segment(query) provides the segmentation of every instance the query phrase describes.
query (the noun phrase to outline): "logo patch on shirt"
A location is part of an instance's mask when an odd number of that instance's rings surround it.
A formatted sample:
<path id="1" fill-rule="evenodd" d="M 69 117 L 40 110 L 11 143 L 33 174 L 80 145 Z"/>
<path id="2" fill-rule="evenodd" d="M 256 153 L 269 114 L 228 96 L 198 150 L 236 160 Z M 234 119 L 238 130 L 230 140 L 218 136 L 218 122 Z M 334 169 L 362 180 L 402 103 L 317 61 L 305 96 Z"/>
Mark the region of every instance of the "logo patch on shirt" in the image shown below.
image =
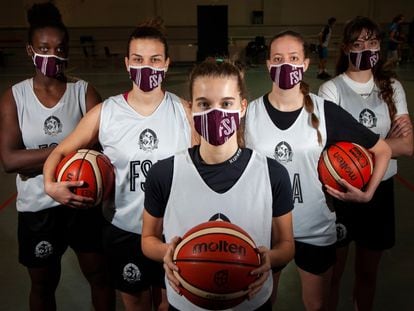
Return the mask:
<path id="1" fill-rule="evenodd" d="M 209 221 L 225 221 L 231 223 L 230 219 L 225 215 L 221 213 L 217 213 L 210 217 Z"/>
<path id="2" fill-rule="evenodd" d="M 274 152 L 274 158 L 280 162 L 281 163 L 287 163 L 292 161 L 293 154 L 291 146 L 286 142 L 284 140 L 276 145 Z"/>
<path id="3" fill-rule="evenodd" d="M 47 241 L 42 241 L 38 243 L 35 248 L 35 255 L 37 258 L 41 258 L 43 259 L 49 257 L 53 252 L 53 247 L 51 243 Z"/>
<path id="4" fill-rule="evenodd" d="M 44 125 L 44 130 L 45 134 L 52 136 L 56 136 L 58 134 L 62 132 L 62 124 L 58 117 L 52 116 L 50 116 L 45 120 Z"/>
<path id="5" fill-rule="evenodd" d="M 141 280 L 141 273 L 139 269 L 136 265 L 132 263 L 128 263 L 123 269 L 123 279 L 129 283 L 135 283 Z"/>
<path id="6" fill-rule="evenodd" d="M 155 132 L 150 129 L 144 129 L 139 136 L 139 148 L 147 152 L 151 152 L 153 150 L 158 148 L 158 145 L 159 141 Z"/>
<path id="7" fill-rule="evenodd" d="M 372 128 L 376 127 L 377 122 L 377 118 L 374 112 L 369 109 L 363 109 L 359 115 L 359 123 L 363 124 L 364 126 L 368 128 Z"/>

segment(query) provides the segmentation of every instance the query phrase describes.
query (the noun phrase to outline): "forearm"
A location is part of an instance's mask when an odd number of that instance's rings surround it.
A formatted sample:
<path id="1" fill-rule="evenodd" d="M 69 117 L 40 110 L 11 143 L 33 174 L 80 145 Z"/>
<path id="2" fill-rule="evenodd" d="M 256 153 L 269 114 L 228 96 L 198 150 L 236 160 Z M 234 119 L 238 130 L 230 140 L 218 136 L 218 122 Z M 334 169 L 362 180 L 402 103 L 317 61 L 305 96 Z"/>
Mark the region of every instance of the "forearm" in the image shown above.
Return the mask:
<path id="1" fill-rule="evenodd" d="M 275 244 L 269 252 L 271 263 L 272 268 L 277 267 L 279 267 L 285 265 L 293 259 L 295 250 L 294 240 L 293 239 L 290 241 L 283 241 L 279 243 Z"/>
<path id="2" fill-rule="evenodd" d="M 47 187 L 49 183 L 57 181 L 55 179 L 55 174 L 56 168 L 59 163 L 64 156 L 64 154 L 57 148 L 52 152 L 46 160 L 43 167 L 43 171 L 45 187 L 45 188 L 47 192 Z"/>
<path id="3" fill-rule="evenodd" d="M 161 241 L 158 237 L 154 236 L 142 236 L 142 248 L 144 255 L 151 259 L 159 262 L 163 262 L 163 259 L 166 253 L 168 248 L 168 244 Z"/>
<path id="4" fill-rule="evenodd" d="M 269 255 L 272 267 L 278 267 L 286 264 L 294 257 L 295 247 L 293 234 L 292 213 L 293 212 L 289 212 L 279 217 L 274 217 L 272 221 L 272 247 L 270 250 Z"/>
<path id="5" fill-rule="evenodd" d="M 377 187 L 381 181 L 387 169 L 391 155 L 391 150 L 389 146 L 381 139 L 370 151 L 374 153 L 375 162 L 374 167 L 373 173 L 365 191 L 371 199 Z"/>
<path id="6" fill-rule="evenodd" d="M 5 172 L 10 173 L 17 173 L 26 176 L 33 176 L 41 174 L 45 162 L 54 147 L 47 147 L 49 148 L 35 149 L 23 149 L 15 150 L 3 153 L 2 157 L 2 161 L 3 167 Z"/>
<path id="7" fill-rule="evenodd" d="M 395 158 L 401 156 L 409 156 L 413 155 L 413 138 L 411 134 L 409 137 L 397 138 L 389 138 L 385 139 L 386 142 L 390 147 L 392 151 L 392 157 Z"/>

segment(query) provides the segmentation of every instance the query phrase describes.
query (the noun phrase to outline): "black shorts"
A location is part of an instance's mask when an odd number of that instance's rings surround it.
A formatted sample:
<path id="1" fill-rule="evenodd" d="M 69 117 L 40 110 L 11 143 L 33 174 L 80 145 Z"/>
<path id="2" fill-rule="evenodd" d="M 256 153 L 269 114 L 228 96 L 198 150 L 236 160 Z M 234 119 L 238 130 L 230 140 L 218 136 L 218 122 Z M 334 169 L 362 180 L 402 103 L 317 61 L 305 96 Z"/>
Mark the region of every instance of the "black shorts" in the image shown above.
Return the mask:
<path id="1" fill-rule="evenodd" d="M 37 212 L 18 212 L 18 231 L 19 253 L 19 262 L 29 268 L 44 267 L 50 264 L 60 262 L 61 257 L 69 245 L 76 252 L 103 252 L 102 239 L 103 216 L 100 208 L 82 209 L 75 209 L 64 206 L 58 206 Z"/>
<path id="2" fill-rule="evenodd" d="M 325 272 L 332 266 L 333 266 L 336 260 L 336 249 L 335 244 L 330 245 L 326 246 L 318 246 L 305 243 L 297 241 L 295 241 L 295 255 L 294 259 L 297 266 L 303 270 L 310 273 L 317 275 L 321 274 Z"/>
<path id="3" fill-rule="evenodd" d="M 395 243 L 395 222 L 394 199 L 394 190 L 393 177 L 387 180 L 382 181 L 375 192 L 371 201 L 367 203 L 353 203 L 336 200 L 334 202 L 337 218 L 337 237 L 338 239 L 337 246 L 342 247 L 348 245 L 351 241 L 355 241 L 358 246 L 373 250 L 379 251 L 389 249 L 393 247 Z"/>
<path id="4" fill-rule="evenodd" d="M 318 53 L 319 59 L 327 59 L 328 57 L 328 48 L 323 46 L 318 46 Z"/>
<path id="5" fill-rule="evenodd" d="M 119 290 L 126 293 L 132 294 L 149 289 L 151 286 L 165 288 L 164 271 L 162 263 L 154 261 L 144 256 L 141 246 L 141 235 L 122 230 L 107 222 L 104 228 L 104 248 L 108 259 L 108 263 L 112 282 L 114 287 Z"/>

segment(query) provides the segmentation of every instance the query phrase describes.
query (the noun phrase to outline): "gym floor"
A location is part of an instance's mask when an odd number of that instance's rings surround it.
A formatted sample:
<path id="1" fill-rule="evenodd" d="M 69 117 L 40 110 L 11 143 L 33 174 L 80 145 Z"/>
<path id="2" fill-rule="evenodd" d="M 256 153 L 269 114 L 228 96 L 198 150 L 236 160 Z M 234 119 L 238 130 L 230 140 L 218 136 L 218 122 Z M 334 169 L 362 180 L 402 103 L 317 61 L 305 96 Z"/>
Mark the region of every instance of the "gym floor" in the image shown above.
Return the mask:
<path id="1" fill-rule="evenodd" d="M 403 311 L 414 310 L 414 244 L 411 237 L 414 232 L 414 171 L 413 158 L 400 158 L 399 163 L 399 172 L 395 180 L 397 242 L 394 248 L 384 253 L 380 269 L 374 310 L 382 311 L 395 310 Z M 17 215 L 15 207 L 15 175 L 0 172 L 1 183 L 0 194 L 0 310 L 9 311 L 28 310 L 29 278 L 25 268 L 17 262 Z M 72 59 L 66 73 L 88 81 L 99 91 L 103 98 L 126 91 L 130 86 L 123 58 Z M 58 310 L 67 311 L 75 310 L 80 311 L 92 310 L 88 286 L 79 269 L 76 257 L 72 251 L 68 249 L 62 260 L 62 277 L 56 293 Z M 294 265 L 289 264 L 282 275 L 279 287 L 277 307 L 278 311 L 288 311 L 304 310 L 301 300 L 301 292 L 299 278 Z M 32 72 L 32 66 L 29 59 L 14 59 L 10 58 L 5 67 L 0 67 L 0 93 L 13 84 L 28 77 Z M 250 99 L 256 98 L 269 90 L 271 85 L 264 65 L 258 65 L 245 70 Z M 166 88 L 187 99 L 187 75 L 191 67 L 180 64 L 172 65 L 167 75 Z M 399 78 L 405 88 L 411 119 L 414 120 L 414 63 L 399 64 L 396 70 Z M 342 285 L 341 296 L 338 311 L 352 310 L 352 263 L 353 255 L 351 251 Z M 312 59 L 311 65 L 305 75 L 305 80 L 310 84 L 312 92 L 316 92 L 322 81 L 316 79 L 317 69 L 316 60 Z M 333 73 L 334 59 L 329 59 L 328 70 Z M 121 302 L 118 298 L 117 310 L 124 310 Z"/>

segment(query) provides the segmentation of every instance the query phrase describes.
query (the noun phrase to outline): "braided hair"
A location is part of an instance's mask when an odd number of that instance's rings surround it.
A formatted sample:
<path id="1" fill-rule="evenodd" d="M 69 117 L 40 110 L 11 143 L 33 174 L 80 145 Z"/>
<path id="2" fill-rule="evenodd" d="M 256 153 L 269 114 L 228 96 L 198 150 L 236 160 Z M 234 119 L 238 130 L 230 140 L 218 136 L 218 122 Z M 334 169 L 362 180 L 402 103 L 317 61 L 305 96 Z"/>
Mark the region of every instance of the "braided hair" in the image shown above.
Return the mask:
<path id="1" fill-rule="evenodd" d="M 314 112 L 314 104 L 310 96 L 309 87 L 307 83 L 302 80 L 300 83 L 300 89 L 304 97 L 304 109 L 308 112 L 309 116 L 309 121 L 312 127 L 316 130 L 317 134 L 317 139 L 319 144 L 322 144 L 322 138 L 321 134 L 319 130 L 319 126 L 320 122 L 319 119 Z M 272 38 L 269 45 L 268 50 L 268 59 L 270 59 L 270 51 L 272 43 L 279 38 L 283 37 L 288 36 L 292 37 L 296 39 L 301 43 L 303 47 L 304 57 L 307 58 L 309 49 L 307 44 L 304 39 L 302 35 L 294 31 L 288 30 L 279 33 Z"/>

